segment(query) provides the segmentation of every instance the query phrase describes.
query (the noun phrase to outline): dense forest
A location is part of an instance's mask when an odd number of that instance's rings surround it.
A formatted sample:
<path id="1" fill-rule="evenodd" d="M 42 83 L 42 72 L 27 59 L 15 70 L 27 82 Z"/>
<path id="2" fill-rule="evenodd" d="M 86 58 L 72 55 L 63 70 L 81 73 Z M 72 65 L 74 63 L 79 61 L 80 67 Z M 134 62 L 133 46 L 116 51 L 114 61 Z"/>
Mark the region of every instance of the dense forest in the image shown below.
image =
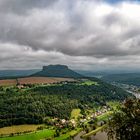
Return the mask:
<path id="1" fill-rule="evenodd" d="M 83 112 L 88 108 L 92 108 L 105 105 L 107 101 L 122 101 L 126 98 L 132 95 L 119 88 L 103 82 L 97 79 L 93 78 L 89 79 L 98 82 L 98 85 L 83 85 L 68 83 L 70 84 L 65 84 L 49 86 L 36 86 L 35 88 L 31 88 L 27 90 L 17 90 L 8 88 L 7 90 L 3 90 L 2 86 L 0 89 L 0 127 L 9 126 L 15 124 L 39 124 L 44 122 L 44 118 L 46 118 L 46 116 L 53 117 L 69 119 L 72 109 L 76 108 L 80 108 Z"/>

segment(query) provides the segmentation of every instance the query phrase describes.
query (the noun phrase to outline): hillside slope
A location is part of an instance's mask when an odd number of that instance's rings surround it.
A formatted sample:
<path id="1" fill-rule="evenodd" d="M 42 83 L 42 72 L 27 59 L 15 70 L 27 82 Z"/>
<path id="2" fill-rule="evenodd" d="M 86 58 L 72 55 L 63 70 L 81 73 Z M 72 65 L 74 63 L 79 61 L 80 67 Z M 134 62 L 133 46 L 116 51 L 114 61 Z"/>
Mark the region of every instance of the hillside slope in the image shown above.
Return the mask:
<path id="1" fill-rule="evenodd" d="M 101 79 L 108 82 L 117 82 L 126 84 L 130 84 L 138 86 L 140 86 L 140 73 L 127 73 L 125 74 L 115 74 L 103 76 Z"/>
<path id="2" fill-rule="evenodd" d="M 45 77 L 55 77 L 70 78 L 78 78 L 85 77 L 72 70 L 67 67 L 68 66 L 62 65 L 49 65 L 47 66 L 43 66 L 43 67 L 42 71 L 36 73 L 30 76 L 42 77 L 40 76 Z"/>
<path id="3" fill-rule="evenodd" d="M 17 77 L 23 77 L 28 76 L 37 72 L 41 70 L 38 69 L 34 69 L 30 70 L 0 70 L 0 79 L 6 79 L 10 77 L 12 78 Z"/>
<path id="4" fill-rule="evenodd" d="M 9 125 L 26 124 L 40 124 L 44 123 L 44 118 L 48 117 L 52 117 L 69 119 L 71 114 L 72 110 L 76 108 L 78 108 L 84 113 L 88 109 L 98 108 L 98 107 L 106 105 L 107 102 L 112 101 L 122 101 L 126 98 L 132 96 L 130 93 L 128 93 L 120 88 L 116 87 L 112 85 L 95 78 L 90 78 L 88 79 L 94 83 L 99 83 L 97 84 L 89 84 L 91 85 L 85 84 L 76 83 L 74 84 L 72 83 L 59 85 L 47 86 L 37 86 L 33 88 L 26 90 L 21 90 L 23 91 L 14 88 L 14 87 L 9 89 L 9 90 L 4 91 L 1 87 L 0 92 L 0 127 L 9 126 Z"/>

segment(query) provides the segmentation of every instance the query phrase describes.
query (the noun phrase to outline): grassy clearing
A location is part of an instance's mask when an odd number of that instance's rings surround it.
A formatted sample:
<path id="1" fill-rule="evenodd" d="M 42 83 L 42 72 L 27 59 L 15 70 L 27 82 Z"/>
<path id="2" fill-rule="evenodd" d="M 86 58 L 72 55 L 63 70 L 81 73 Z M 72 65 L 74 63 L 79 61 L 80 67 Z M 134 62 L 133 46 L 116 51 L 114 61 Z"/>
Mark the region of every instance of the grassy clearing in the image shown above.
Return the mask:
<path id="1" fill-rule="evenodd" d="M 60 137 L 55 138 L 55 140 L 65 140 L 71 137 L 72 136 L 74 136 L 82 130 L 79 128 L 76 130 L 74 130 L 65 134 L 60 136 Z"/>
<path id="2" fill-rule="evenodd" d="M 119 105 L 120 107 L 120 102 L 115 101 L 117 102 L 113 101 L 115 102 L 109 101 L 111 102 L 107 102 L 107 106 L 108 105 L 112 108 L 114 109 L 112 110 L 118 110 Z"/>
<path id="3" fill-rule="evenodd" d="M 110 111 L 108 112 L 107 112 L 104 114 L 97 117 L 98 119 L 98 121 L 107 120 L 108 120 L 108 119 L 112 112 Z"/>
<path id="4" fill-rule="evenodd" d="M 77 119 L 80 114 L 81 110 L 79 109 L 73 109 L 71 113 L 71 120 L 72 118 Z"/>
<path id="5" fill-rule="evenodd" d="M 8 127 L 0 128 L 0 135 L 8 135 L 12 133 L 15 134 L 13 133 L 18 133 L 22 132 L 20 133 L 27 131 L 34 131 L 39 127 L 43 125 L 18 125 L 16 126 L 12 126 Z"/>
<path id="6" fill-rule="evenodd" d="M 87 86 L 94 85 L 98 85 L 98 83 L 93 81 L 88 80 L 79 84 L 80 85 L 89 85 Z"/>
<path id="7" fill-rule="evenodd" d="M 16 136 L 10 137 L 0 138 L 0 140 L 39 140 L 45 138 L 49 138 L 53 136 L 54 134 L 54 130 L 53 130 L 43 129 L 45 130 L 38 131 L 33 133 L 21 135 L 20 136 Z"/>

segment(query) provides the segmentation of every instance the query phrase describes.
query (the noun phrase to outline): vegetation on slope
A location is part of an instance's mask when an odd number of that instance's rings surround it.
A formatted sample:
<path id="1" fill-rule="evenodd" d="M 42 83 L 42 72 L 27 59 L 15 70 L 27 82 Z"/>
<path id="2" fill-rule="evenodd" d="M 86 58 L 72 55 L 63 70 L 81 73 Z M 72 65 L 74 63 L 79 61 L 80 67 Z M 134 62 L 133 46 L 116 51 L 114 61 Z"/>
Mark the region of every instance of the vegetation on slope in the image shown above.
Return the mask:
<path id="1" fill-rule="evenodd" d="M 115 74 L 103 76 L 101 79 L 108 82 L 117 82 L 121 83 L 134 85 L 139 86 L 140 86 L 140 73 L 128 73 L 126 74 Z"/>
<path id="2" fill-rule="evenodd" d="M 84 113 L 86 109 L 94 108 L 98 106 L 101 106 L 106 105 L 107 100 L 108 101 L 123 101 L 123 100 L 131 95 L 121 89 L 106 83 L 94 78 L 89 79 L 94 81 L 98 83 L 98 85 L 85 85 L 69 84 L 65 84 L 59 85 L 38 87 L 32 88 L 29 90 L 23 90 L 7 89 L 5 92 L 1 87 L 0 98 L 0 127 L 1 127 L 20 124 L 40 124 L 46 122 L 45 118 L 48 117 L 52 117 L 69 119 L 71 117 L 71 113 L 73 109 L 78 108 L 81 110 L 81 113 Z"/>
<path id="3" fill-rule="evenodd" d="M 0 70 L 0 79 L 6 79 L 13 78 L 11 79 L 18 77 L 25 77 L 35 73 L 41 70 L 35 69 L 32 70 Z"/>

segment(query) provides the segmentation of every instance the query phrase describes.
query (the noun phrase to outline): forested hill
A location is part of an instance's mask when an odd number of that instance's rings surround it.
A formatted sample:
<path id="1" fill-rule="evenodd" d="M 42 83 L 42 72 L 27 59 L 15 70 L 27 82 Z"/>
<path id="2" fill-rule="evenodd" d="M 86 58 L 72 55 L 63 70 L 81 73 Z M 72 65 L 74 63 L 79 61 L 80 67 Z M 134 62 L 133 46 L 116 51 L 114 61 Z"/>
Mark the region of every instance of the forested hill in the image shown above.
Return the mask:
<path id="1" fill-rule="evenodd" d="M 50 77 L 60 77 L 65 78 L 63 77 L 68 78 L 79 78 L 84 77 L 82 75 L 68 68 L 67 66 L 63 65 L 50 65 L 46 66 L 43 66 L 43 67 L 42 71 L 36 73 L 31 76 L 35 76 Z"/>
<path id="2" fill-rule="evenodd" d="M 108 82 L 117 82 L 126 84 L 130 84 L 138 86 L 140 86 L 140 73 L 126 73 L 124 74 L 115 74 L 103 76 L 101 79 Z"/>
<path id="3" fill-rule="evenodd" d="M 4 79 L 10 77 L 14 77 L 12 78 L 17 77 L 23 77 L 28 76 L 37 72 L 41 70 L 37 69 L 33 69 L 31 70 L 0 70 L 0 78 L 2 79 L 3 78 Z"/>
<path id="4" fill-rule="evenodd" d="M 69 119 L 72 111 L 73 109 L 77 108 L 81 109 L 81 113 L 85 114 L 84 113 L 87 109 L 91 109 L 106 105 L 106 102 L 111 101 L 122 101 L 126 98 L 132 96 L 132 95 L 123 90 L 119 88 L 101 81 L 95 78 L 90 78 L 89 81 L 78 83 L 58 84 L 50 86 L 37 86 L 29 89 L 23 90 L 16 89 L 16 87 L 5 89 L 1 87 L 0 90 L 0 127 L 1 127 L 18 124 L 37 124 L 44 123 L 44 118 L 48 117 L 52 117 L 63 118 Z"/>

